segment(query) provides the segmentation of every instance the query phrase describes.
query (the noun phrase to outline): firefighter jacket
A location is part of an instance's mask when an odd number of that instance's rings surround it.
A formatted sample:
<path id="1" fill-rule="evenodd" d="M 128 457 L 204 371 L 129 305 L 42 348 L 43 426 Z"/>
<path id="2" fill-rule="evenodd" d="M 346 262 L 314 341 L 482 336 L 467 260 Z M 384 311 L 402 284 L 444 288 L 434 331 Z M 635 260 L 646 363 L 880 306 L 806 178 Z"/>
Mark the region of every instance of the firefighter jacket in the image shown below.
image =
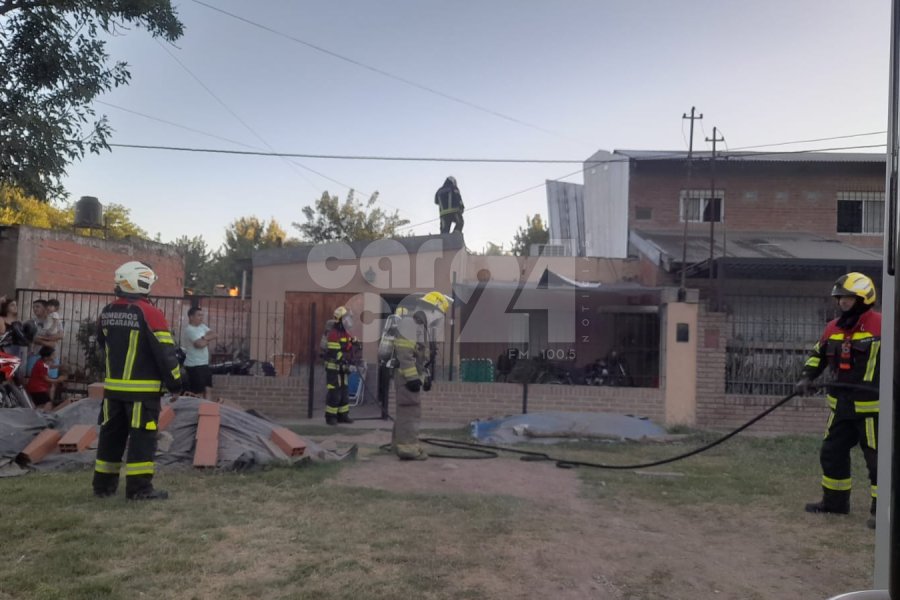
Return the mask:
<path id="1" fill-rule="evenodd" d="M 100 315 L 97 340 L 101 348 L 105 349 L 105 396 L 110 399 L 137 401 L 159 400 L 163 386 L 171 393 L 181 392 L 180 366 L 176 357 L 174 341 L 163 313 L 144 298 L 134 299 L 120 297 L 103 309 Z"/>
<path id="2" fill-rule="evenodd" d="M 827 395 L 829 407 L 840 416 L 864 417 L 877 415 L 879 410 L 879 394 L 881 327 L 881 314 L 873 310 L 868 310 L 860 315 L 855 325 L 847 329 L 838 326 L 838 318 L 829 322 L 805 363 L 802 376 L 814 381 L 827 367 L 832 371 L 834 382 L 866 386 L 862 389 L 832 387 Z"/>
<path id="3" fill-rule="evenodd" d="M 342 326 L 335 325 L 328 329 L 325 356 L 325 368 L 328 370 L 337 370 L 345 372 L 350 371 L 347 367 L 355 361 L 358 343 L 356 339 L 349 334 Z"/>
<path id="4" fill-rule="evenodd" d="M 429 360 L 429 351 L 428 334 L 425 322 L 408 313 L 401 317 L 396 336 L 393 342 L 395 350 L 395 354 L 398 364 L 396 371 L 401 383 L 418 379 L 423 385 L 426 381 L 426 364 Z"/>
<path id="5" fill-rule="evenodd" d="M 462 213 L 464 209 L 463 202 L 458 187 L 448 182 L 436 191 L 434 203 L 439 206 L 439 216 L 443 216 L 456 213 Z"/>

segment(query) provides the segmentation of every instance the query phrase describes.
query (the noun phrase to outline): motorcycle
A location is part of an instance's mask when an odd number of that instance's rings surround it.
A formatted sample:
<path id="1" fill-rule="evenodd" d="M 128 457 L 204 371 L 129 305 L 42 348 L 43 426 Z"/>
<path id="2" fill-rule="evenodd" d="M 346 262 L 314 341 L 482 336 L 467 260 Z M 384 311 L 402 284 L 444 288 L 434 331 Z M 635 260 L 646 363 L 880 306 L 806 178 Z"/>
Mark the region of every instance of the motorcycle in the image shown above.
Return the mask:
<path id="1" fill-rule="evenodd" d="M 16 374 L 21 366 L 22 361 L 19 357 L 6 353 L 1 349 L 11 343 L 11 336 L 9 330 L 0 337 L 0 408 L 27 408 L 34 409 L 34 405 L 27 393 L 19 384 L 16 379 Z"/>
<path id="2" fill-rule="evenodd" d="M 616 351 L 611 351 L 605 359 L 597 359 L 586 368 L 585 373 L 585 383 L 588 385 L 622 387 L 628 387 L 633 386 L 633 381 L 625 366 L 624 362 Z"/>
<path id="3" fill-rule="evenodd" d="M 254 368 L 259 362 L 255 360 L 245 358 L 239 353 L 236 352 L 233 359 L 209 364 L 210 372 L 215 375 L 250 375 L 254 374 Z M 268 362 L 261 362 L 259 364 L 264 376 L 274 376 L 275 372 L 274 365 Z M 176 351 L 176 355 L 180 364 L 183 369 L 186 354 L 183 348 L 177 346 Z M 184 377 L 184 370 L 182 374 Z"/>

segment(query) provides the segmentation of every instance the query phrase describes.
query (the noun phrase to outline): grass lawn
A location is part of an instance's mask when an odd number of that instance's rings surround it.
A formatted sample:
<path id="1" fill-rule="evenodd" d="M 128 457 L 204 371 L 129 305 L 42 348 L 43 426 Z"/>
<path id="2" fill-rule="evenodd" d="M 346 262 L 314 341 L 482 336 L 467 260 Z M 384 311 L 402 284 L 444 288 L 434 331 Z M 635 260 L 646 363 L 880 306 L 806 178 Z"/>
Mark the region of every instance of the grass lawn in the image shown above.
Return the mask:
<path id="1" fill-rule="evenodd" d="M 166 502 L 129 503 L 122 497 L 96 500 L 90 493 L 90 472 L 40 473 L 0 481 L 0 598 L 41 600 L 254 598 L 381 599 L 515 597 L 489 581 L 491 576 L 513 584 L 521 575 L 517 561 L 533 562 L 538 572 L 545 559 L 553 569 L 553 556 L 541 558 L 540 549 L 551 545 L 560 530 L 578 533 L 578 515 L 567 514 L 556 524 L 551 510 L 518 495 L 395 491 L 339 484 L 342 469 L 368 469 L 367 460 L 389 460 L 373 448 L 361 452 L 362 462 L 317 464 L 244 473 L 221 473 L 166 469 L 157 478 L 157 486 L 170 490 L 172 498 Z M 577 469 L 579 503 L 628 518 L 628 507 L 673 513 L 701 508 L 722 518 L 756 512 L 785 527 L 784 545 L 802 561 L 839 560 L 846 592 L 870 582 L 874 536 L 862 526 L 868 504 L 863 462 L 855 449 L 854 514 L 847 518 L 828 518 L 827 529 L 807 526 L 801 505 L 819 497 L 818 436 L 767 438 L 740 436 L 707 453 L 650 470 L 650 474 L 582 468 Z M 561 458 L 619 464 L 653 460 L 677 454 L 714 439 L 698 433 L 671 444 L 567 444 L 559 446 L 528 446 Z M 678 566 L 658 567 L 633 577 L 625 566 L 594 576 L 594 585 L 619 590 L 587 598 L 679 598 L 651 593 L 652 587 L 678 580 Z M 463 439 L 463 433 L 441 431 L 428 435 Z M 504 457 L 491 461 L 500 468 L 516 459 Z M 509 550 L 532 548 L 527 560 Z M 470 462 L 457 460 L 452 469 L 464 470 Z M 436 459 L 422 464 L 449 470 Z M 387 464 L 391 469 L 407 466 L 400 462 Z"/>

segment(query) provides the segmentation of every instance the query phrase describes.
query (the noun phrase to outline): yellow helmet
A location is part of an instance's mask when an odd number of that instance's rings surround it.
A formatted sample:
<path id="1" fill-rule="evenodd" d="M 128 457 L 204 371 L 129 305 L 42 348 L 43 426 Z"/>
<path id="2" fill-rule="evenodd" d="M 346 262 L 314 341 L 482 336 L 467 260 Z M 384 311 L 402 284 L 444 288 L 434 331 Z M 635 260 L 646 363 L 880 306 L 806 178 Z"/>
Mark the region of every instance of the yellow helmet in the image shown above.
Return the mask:
<path id="1" fill-rule="evenodd" d="M 338 306 L 340 307 L 336 308 L 333 314 L 334 319 L 339 321 L 348 314 L 347 308 L 343 306 Z"/>
<path id="2" fill-rule="evenodd" d="M 855 272 L 851 272 L 837 279 L 832 290 L 831 295 L 835 297 L 854 296 L 861 299 L 865 305 L 870 306 L 874 304 L 877 298 L 875 284 L 869 277 L 861 273 Z"/>
<path id="3" fill-rule="evenodd" d="M 437 291 L 433 291 L 424 295 L 421 299 L 422 302 L 433 306 L 438 309 L 441 313 L 446 314 L 449 310 L 452 300 L 445 295 Z"/>

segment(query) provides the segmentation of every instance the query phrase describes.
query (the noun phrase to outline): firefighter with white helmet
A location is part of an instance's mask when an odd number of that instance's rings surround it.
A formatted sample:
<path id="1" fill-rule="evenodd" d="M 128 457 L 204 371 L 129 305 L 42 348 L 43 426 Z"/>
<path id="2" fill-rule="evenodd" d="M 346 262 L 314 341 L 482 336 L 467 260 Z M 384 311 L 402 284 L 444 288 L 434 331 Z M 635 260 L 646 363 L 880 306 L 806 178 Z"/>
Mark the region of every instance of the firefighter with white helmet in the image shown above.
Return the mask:
<path id="1" fill-rule="evenodd" d="M 152 482 L 155 470 L 154 459 L 162 393 L 164 389 L 176 394 L 181 391 L 180 366 L 176 357 L 174 341 L 163 313 L 148 301 L 148 296 L 157 277 L 151 267 L 139 261 L 129 261 L 115 271 L 115 300 L 103 309 L 99 317 L 97 339 L 100 348 L 105 351 L 104 397 L 99 420 L 101 425 L 92 487 L 96 497 L 108 497 L 116 494 L 125 451 L 125 496 L 131 500 L 155 500 L 168 498 L 167 492 L 154 489 Z"/>
<path id="2" fill-rule="evenodd" d="M 842 315 L 829 323 L 804 364 L 802 376 L 794 388 L 797 393 L 806 394 L 812 386 L 812 381 L 829 367 L 834 377 L 835 386 L 828 386 L 827 401 L 831 410 L 820 454 L 823 496 L 821 501 L 807 504 L 806 512 L 846 514 L 850 511 L 851 477 L 850 449 L 859 444 L 865 460 L 871 485 L 871 498 L 869 527 L 873 529 L 877 502 L 877 449 L 881 331 L 881 314 L 873 309 L 876 301 L 875 283 L 867 276 L 856 271 L 842 276 L 835 282 L 831 294 L 838 303 Z"/>
<path id="3" fill-rule="evenodd" d="M 430 391 L 432 380 L 431 374 L 436 356 L 435 338 L 437 329 L 449 311 L 452 300 L 440 292 L 433 291 L 421 296 L 411 297 L 401 303 L 395 314 L 400 318 L 392 342 L 394 346 L 396 409 L 392 439 L 392 448 L 401 460 L 424 460 L 428 456 L 418 442 L 418 434 L 421 417 L 421 391 Z"/>
<path id="4" fill-rule="evenodd" d="M 358 342 L 350 333 L 353 324 L 352 315 L 346 307 L 340 305 L 333 313 L 333 319 L 326 324 L 325 354 L 326 384 L 327 392 L 325 414 L 326 425 L 334 425 L 341 423 L 352 423 L 349 413 L 350 408 L 349 403 L 348 380 L 351 366 L 356 358 Z"/>

